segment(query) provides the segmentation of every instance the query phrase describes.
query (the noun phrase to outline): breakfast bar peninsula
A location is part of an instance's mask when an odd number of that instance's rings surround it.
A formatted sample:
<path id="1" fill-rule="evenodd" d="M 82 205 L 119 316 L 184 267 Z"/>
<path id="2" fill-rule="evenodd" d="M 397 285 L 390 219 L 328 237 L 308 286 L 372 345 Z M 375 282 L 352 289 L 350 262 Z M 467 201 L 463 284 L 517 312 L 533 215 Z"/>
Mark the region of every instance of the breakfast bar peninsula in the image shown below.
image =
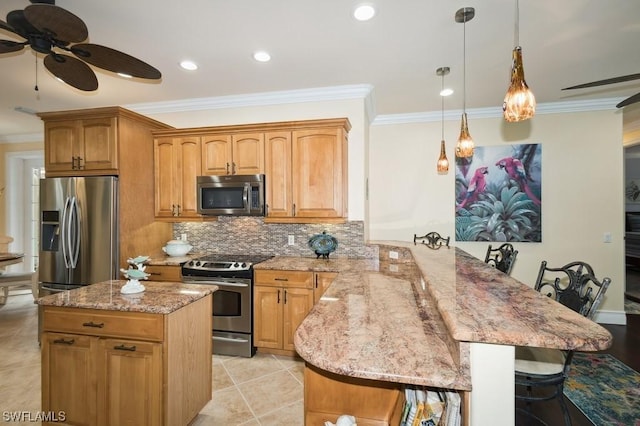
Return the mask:
<path id="1" fill-rule="evenodd" d="M 603 350 L 611 345 L 612 335 L 601 326 L 457 248 L 433 250 L 424 245 L 400 242 L 377 243 L 380 258 L 370 261 L 342 259 L 294 261 L 277 257 L 256 267 L 339 272 L 335 279 L 298 328 L 294 338 L 296 352 L 306 361 L 305 378 L 305 425 L 323 425 L 326 420 L 335 421 L 340 414 L 355 415 L 358 425 L 398 425 L 406 385 L 416 385 L 457 392 L 462 400 L 462 425 L 513 425 L 515 421 L 514 380 L 514 355 L 516 346 L 530 346 L 587 351 Z"/>
<path id="2" fill-rule="evenodd" d="M 96 425 L 187 425 L 212 397 L 211 339 L 212 319 L 212 299 L 216 286 L 189 285 L 178 282 L 144 282 L 145 291 L 134 294 L 121 294 L 121 289 L 127 281 L 111 280 L 59 293 L 37 299 L 43 311 L 42 354 L 42 412 L 61 413 L 55 424 Z"/>

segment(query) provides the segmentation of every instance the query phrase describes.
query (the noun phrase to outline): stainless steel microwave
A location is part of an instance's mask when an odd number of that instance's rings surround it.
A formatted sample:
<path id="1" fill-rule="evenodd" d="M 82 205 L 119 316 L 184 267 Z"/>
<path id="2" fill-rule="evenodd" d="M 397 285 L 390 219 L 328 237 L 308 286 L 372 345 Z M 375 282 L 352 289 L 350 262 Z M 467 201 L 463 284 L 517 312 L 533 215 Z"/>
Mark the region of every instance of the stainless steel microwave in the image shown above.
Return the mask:
<path id="1" fill-rule="evenodd" d="M 265 185 L 265 174 L 255 175 L 235 175 L 197 176 L 197 204 L 198 214 L 207 215 L 264 216 L 266 212 Z"/>

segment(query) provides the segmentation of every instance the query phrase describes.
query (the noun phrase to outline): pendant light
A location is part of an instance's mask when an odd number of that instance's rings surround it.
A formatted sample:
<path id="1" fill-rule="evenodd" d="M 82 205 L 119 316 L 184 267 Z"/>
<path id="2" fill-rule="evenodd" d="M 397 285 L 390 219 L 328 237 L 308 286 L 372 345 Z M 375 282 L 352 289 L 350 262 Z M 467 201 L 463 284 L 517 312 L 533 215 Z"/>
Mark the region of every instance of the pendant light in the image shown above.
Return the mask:
<path id="1" fill-rule="evenodd" d="M 474 148 L 474 142 L 470 134 L 468 129 L 466 109 L 466 22 L 471 20 L 475 15 L 475 9 L 472 7 L 465 7 L 458 10 L 455 15 L 455 21 L 458 23 L 463 23 L 464 32 L 463 33 L 463 109 L 460 133 L 456 146 L 455 156 L 459 158 L 468 158 L 473 156 Z"/>
<path id="2" fill-rule="evenodd" d="M 437 172 L 440 174 L 447 174 L 449 169 L 449 162 L 446 156 L 444 134 L 444 91 L 444 76 L 450 73 L 450 67 L 441 67 L 436 70 L 436 74 L 442 77 L 442 85 L 440 94 L 441 98 L 441 139 L 440 156 L 437 162 Z"/>
<path id="3" fill-rule="evenodd" d="M 534 116 L 536 105 L 535 97 L 525 81 L 521 47 L 519 44 L 519 0 L 516 0 L 514 42 L 514 48 L 512 54 L 511 82 L 504 99 L 503 108 L 503 114 L 506 121 L 511 122 L 516 122 L 529 119 Z"/>

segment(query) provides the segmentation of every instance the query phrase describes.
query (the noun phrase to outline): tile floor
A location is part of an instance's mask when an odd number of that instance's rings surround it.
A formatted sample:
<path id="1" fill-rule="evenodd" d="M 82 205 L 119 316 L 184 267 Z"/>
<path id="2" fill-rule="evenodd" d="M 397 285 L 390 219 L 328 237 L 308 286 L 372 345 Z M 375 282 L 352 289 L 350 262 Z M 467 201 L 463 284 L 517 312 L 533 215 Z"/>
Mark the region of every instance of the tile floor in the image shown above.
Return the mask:
<path id="1" fill-rule="evenodd" d="M 212 359 L 213 373 L 213 397 L 191 424 L 195 426 L 259 425 L 288 426 L 303 425 L 303 362 L 288 357 L 258 354 L 251 359 L 213 355 Z M 37 308 L 29 291 L 13 290 L 6 305 L 0 308 L 0 406 L 0 425 L 11 424 L 38 425 L 34 422 L 16 423 L 6 423 L 4 412 L 26 411 L 32 413 L 40 412 L 40 354 L 36 336 L 37 326 Z"/>

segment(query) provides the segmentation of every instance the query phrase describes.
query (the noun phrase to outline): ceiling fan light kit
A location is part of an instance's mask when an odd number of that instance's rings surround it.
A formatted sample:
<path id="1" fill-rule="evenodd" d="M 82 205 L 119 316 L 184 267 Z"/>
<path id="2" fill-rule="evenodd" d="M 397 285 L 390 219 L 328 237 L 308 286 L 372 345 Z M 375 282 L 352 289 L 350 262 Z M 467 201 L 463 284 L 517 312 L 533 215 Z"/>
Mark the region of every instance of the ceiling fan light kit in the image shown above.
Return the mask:
<path id="1" fill-rule="evenodd" d="M 475 9 L 471 7 L 465 7 L 458 10 L 455 15 L 455 21 L 458 23 L 463 23 L 463 111 L 461 121 L 461 129 L 456 146 L 455 153 L 456 157 L 461 158 L 469 158 L 473 156 L 474 150 L 474 142 L 470 134 L 468 129 L 466 109 L 466 22 L 472 19 L 475 15 Z"/>
<path id="2" fill-rule="evenodd" d="M 514 42 L 515 46 L 512 52 L 512 64 L 510 85 L 505 96 L 503 104 L 503 114 L 506 121 L 511 122 L 516 122 L 526 120 L 532 118 L 535 114 L 536 105 L 535 96 L 529 88 L 525 80 L 522 56 L 522 50 L 519 44 L 519 0 L 516 0 L 515 19 Z"/>
<path id="3" fill-rule="evenodd" d="M 99 87 L 95 73 L 87 64 L 124 76 L 152 80 L 159 80 L 162 74 L 154 67 L 132 56 L 114 49 L 96 44 L 82 42 L 88 38 L 88 30 L 84 22 L 74 14 L 54 4 L 53 0 L 31 0 L 31 4 L 23 10 L 15 10 L 8 13 L 6 22 L 0 20 L 0 28 L 10 32 L 24 39 L 24 43 L 7 40 L 0 40 L 0 54 L 20 51 L 27 45 L 36 52 L 46 55 L 43 62 L 48 71 L 60 80 L 82 91 L 94 91 Z M 74 54 L 76 56 L 71 56 L 62 52 Z"/>

